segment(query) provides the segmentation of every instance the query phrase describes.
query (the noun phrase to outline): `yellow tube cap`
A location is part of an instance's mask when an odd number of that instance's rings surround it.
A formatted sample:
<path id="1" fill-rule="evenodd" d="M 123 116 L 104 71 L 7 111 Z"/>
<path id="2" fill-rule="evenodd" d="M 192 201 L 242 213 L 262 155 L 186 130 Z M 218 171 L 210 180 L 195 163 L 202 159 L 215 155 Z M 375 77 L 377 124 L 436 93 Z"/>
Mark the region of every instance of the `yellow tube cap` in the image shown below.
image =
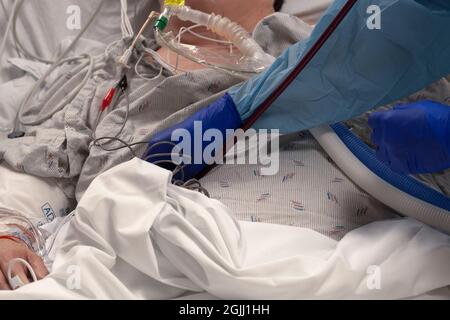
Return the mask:
<path id="1" fill-rule="evenodd" d="M 164 4 L 166 5 L 164 6 L 185 6 L 185 0 L 165 0 Z"/>

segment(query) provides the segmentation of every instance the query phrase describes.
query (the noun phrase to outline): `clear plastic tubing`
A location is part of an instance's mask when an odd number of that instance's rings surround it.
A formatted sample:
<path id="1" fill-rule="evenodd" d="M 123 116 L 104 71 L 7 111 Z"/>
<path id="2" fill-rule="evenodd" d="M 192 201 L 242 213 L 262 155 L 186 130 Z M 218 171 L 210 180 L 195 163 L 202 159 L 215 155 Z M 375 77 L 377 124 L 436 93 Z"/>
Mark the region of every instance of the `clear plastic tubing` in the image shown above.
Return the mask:
<path id="1" fill-rule="evenodd" d="M 231 42 L 237 47 L 244 56 L 253 58 L 267 65 L 271 65 L 274 62 L 275 58 L 265 53 L 263 49 L 258 44 L 243 27 L 227 18 L 219 15 L 205 13 L 191 8 L 187 6 L 171 6 L 169 11 L 183 21 L 188 21 L 205 26 L 209 30 Z"/>

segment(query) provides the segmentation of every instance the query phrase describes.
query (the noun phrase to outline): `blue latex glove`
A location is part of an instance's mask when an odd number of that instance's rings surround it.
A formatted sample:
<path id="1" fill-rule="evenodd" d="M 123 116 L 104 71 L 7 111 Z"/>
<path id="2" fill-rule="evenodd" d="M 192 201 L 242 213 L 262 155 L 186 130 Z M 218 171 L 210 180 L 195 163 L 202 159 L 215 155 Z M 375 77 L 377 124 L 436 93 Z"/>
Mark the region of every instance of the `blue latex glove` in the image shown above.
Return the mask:
<path id="1" fill-rule="evenodd" d="M 445 105 L 430 101 L 423 101 L 406 105 L 395 106 L 392 110 L 384 112 L 377 112 L 371 115 L 369 119 L 369 125 L 373 130 L 372 137 L 372 141 L 374 145 L 378 146 L 377 157 L 382 161 L 388 164 L 395 171 L 402 173 L 411 174 L 430 173 L 439 171 L 450 168 L 450 107 Z"/>
<path id="2" fill-rule="evenodd" d="M 196 177 L 200 173 L 210 164 L 213 159 L 206 159 L 203 157 L 205 149 L 213 142 L 201 139 L 203 134 L 212 129 L 219 130 L 224 137 L 224 141 L 219 141 L 212 139 L 215 143 L 221 143 L 224 145 L 227 141 L 227 130 L 232 129 L 233 131 L 241 126 L 242 122 L 233 101 L 229 95 L 225 94 L 222 98 L 216 101 L 207 107 L 198 111 L 183 121 L 156 134 L 152 138 L 144 158 L 153 163 L 164 161 L 166 165 L 160 165 L 169 170 L 174 170 L 174 166 L 169 164 L 172 162 L 172 154 L 179 154 L 180 152 L 174 152 L 174 144 L 180 143 L 179 139 L 190 141 L 184 141 L 191 148 L 183 151 L 183 156 L 188 160 L 184 162 L 183 174 L 176 175 L 175 178 L 186 181 Z M 172 139 L 172 135 L 176 129 L 182 129 L 188 134 L 184 137 L 177 137 L 177 141 Z M 201 131 L 197 133 L 196 124 Z M 156 156 L 159 154 L 166 154 L 163 156 Z M 199 154 L 196 150 L 200 150 Z"/>

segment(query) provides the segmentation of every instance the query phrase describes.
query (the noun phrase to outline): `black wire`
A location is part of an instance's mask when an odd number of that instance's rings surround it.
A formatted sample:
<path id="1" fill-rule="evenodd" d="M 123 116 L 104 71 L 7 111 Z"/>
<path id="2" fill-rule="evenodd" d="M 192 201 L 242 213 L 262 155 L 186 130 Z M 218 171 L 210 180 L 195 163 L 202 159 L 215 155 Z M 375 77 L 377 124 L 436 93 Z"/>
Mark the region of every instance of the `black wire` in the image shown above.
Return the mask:
<path id="1" fill-rule="evenodd" d="M 275 0 L 274 5 L 274 10 L 277 12 L 281 10 L 283 6 L 285 1 L 283 0 Z"/>
<path id="2" fill-rule="evenodd" d="M 173 178 L 172 184 L 182 187 L 189 190 L 197 191 L 210 198 L 210 194 L 207 189 L 203 187 L 197 179 L 192 179 L 185 182 L 185 172 L 184 170 L 187 165 L 183 163 L 177 164 L 171 160 L 164 160 L 149 161 L 156 165 L 167 164 L 176 165 L 172 172 Z M 128 143 L 122 139 L 115 137 L 102 137 L 94 140 L 92 145 L 99 147 L 104 151 L 111 152 L 128 148 L 131 154 L 135 157 L 139 157 L 133 149 L 134 146 L 143 145 L 143 144 L 148 145 L 152 142 L 148 141 L 141 141 L 132 143 Z M 157 158 L 176 155 L 183 157 L 186 161 L 186 158 L 192 159 L 191 157 L 180 153 L 157 153 L 146 156 L 143 160 L 147 161 L 153 158 Z M 107 149 L 103 144 L 102 146 L 97 143 L 102 140 L 107 140 L 119 142 L 124 145 L 117 147 Z M 161 141 L 150 146 L 146 151 L 147 155 L 153 149 L 162 145 L 169 144 L 175 147 L 175 143 L 171 141 Z M 180 179 L 176 179 L 177 174 L 181 175 Z"/>
<path id="3" fill-rule="evenodd" d="M 151 141 L 142 141 L 131 143 L 129 143 L 119 137 L 122 133 L 128 121 L 130 110 L 129 88 L 125 81 L 125 85 L 121 86 L 126 97 L 126 115 L 121 128 L 115 136 L 107 136 L 99 138 L 96 138 L 95 132 L 100 122 L 101 116 L 103 112 L 100 112 L 97 116 L 91 138 L 93 139 L 92 143 L 89 147 L 95 146 L 107 152 L 113 152 L 127 148 L 133 156 L 133 157 L 140 158 L 133 149 L 133 147 L 141 145 L 150 145 L 147 149 L 146 152 L 147 156 L 142 160 L 149 161 L 156 165 L 169 164 L 176 167 L 172 170 L 172 183 L 175 185 L 202 193 L 208 197 L 210 197 L 209 193 L 201 184 L 198 180 L 194 179 L 184 182 L 185 178 L 186 159 L 187 157 L 192 161 L 192 157 L 179 153 L 163 153 L 149 154 L 153 149 L 159 146 L 168 144 L 175 148 L 178 145 L 171 141 L 163 141 L 155 143 L 151 145 Z M 174 155 L 181 156 L 184 161 L 178 164 L 171 160 L 162 159 L 162 160 L 151 161 L 152 158 L 171 157 Z M 107 148 L 106 145 L 114 141 L 119 142 L 122 146 Z M 122 78 L 126 80 L 126 75 Z M 118 104 L 118 100 L 113 107 Z M 175 178 L 180 175 L 180 179 Z M 102 143 L 101 142 L 106 140 L 106 142 Z"/>

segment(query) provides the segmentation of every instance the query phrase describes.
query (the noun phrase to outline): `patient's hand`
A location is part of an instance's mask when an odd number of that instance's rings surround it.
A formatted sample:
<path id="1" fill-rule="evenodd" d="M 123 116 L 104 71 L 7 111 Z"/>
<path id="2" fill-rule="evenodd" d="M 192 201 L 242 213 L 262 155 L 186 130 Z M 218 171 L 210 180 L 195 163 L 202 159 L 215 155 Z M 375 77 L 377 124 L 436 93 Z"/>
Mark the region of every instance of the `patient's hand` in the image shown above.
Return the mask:
<path id="1" fill-rule="evenodd" d="M 7 290 L 11 289 L 7 279 L 8 262 L 15 258 L 21 258 L 29 262 L 39 280 L 45 277 L 48 273 L 47 269 L 41 258 L 32 251 L 22 242 L 6 239 L 0 239 L 0 290 Z M 24 284 L 29 283 L 29 274 L 27 269 L 21 264 L 17 263 L 13 269 L 13 276 L 18 275 Z"/>

